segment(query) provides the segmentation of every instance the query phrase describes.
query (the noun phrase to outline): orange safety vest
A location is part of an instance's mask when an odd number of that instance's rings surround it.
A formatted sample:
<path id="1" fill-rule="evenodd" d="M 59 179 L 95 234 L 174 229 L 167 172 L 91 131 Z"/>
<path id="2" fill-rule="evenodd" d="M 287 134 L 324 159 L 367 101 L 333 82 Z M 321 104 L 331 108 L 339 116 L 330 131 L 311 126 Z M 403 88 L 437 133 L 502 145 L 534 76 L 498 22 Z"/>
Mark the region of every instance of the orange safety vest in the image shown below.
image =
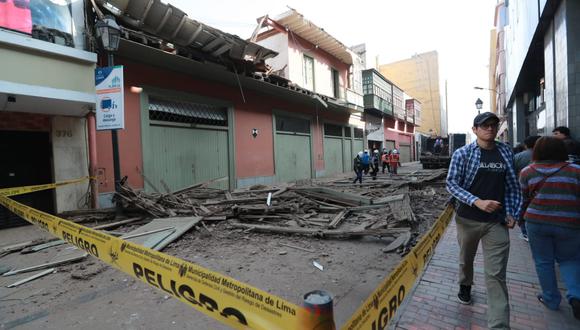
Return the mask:
<path id="1" fill-rule="evenodd" d="M 399 161 L 399 155 L 397 154 L 391 154 L 389 157 L 389 162 L 395 166 L 397 166 L 397 165 Z"/>

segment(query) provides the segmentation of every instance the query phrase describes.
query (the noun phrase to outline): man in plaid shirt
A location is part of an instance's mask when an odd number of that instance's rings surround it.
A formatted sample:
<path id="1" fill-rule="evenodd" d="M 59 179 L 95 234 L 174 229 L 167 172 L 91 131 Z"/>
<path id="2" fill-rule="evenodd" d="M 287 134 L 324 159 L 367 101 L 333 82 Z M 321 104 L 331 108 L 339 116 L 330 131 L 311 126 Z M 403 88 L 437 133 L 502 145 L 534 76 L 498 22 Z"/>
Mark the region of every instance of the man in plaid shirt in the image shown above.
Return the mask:
<path id="1" fill-rule="evenodd" d="M 488 300 L 488 325 L 490 329 L 509 329 L 509 301 L 506 280 L 506 271 L 509 253 L 509 237 L 508 228 L 513 228 L 521 210 L 522 204 L 522 196 L 514 164 L 514 156 L 510 146 L 494 140 L 498 131 L 499 119 L 494 113 L 484 112 L 475 117 L 472 130 L 477 137 L 476 141 L 457 150 L 453 154 L 447 178 L 447 189 L 451 194 L 455 203 L 458 242 L 460 247 L 459 266 L 460 264 L 459 279 L 460 289 L 458 295 L 459 303 L 471 304 L 471 287 L 473 283 L 473 263 L 479 242 L 482 242 L 484 260 L 485 278 Z"/>

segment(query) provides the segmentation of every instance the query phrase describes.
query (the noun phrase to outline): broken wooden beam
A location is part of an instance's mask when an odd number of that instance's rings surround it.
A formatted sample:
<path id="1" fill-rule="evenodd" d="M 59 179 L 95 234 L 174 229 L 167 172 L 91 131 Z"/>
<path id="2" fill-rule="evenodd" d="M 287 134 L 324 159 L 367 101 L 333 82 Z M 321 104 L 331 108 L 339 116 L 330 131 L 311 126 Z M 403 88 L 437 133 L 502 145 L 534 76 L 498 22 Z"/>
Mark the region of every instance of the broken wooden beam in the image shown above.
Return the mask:
<path id="1" fill-rule="evenodd" d="M 344 218 L 346 218 L 350 211 L 346 209 L 344 210 L 343 210 L 335 216 L 331 222 L 329 223 L 328 227 L 332 229 L 336 228 Z"/>
<path id="2" fill-rule="evenodd" d="M 409 228 L 396 228 L 377 230 L 324 230 L 304 228 L 261 225 L 252 225 L 240 223 L 232 223 L 233 228 L 243 229 L 251 231 L 282 234 L 298 234 L 316 236 L 333 238 L 334 237 L 354 237 L 371 236 L 392 237 L 403 232 L 409 231 Z"/>

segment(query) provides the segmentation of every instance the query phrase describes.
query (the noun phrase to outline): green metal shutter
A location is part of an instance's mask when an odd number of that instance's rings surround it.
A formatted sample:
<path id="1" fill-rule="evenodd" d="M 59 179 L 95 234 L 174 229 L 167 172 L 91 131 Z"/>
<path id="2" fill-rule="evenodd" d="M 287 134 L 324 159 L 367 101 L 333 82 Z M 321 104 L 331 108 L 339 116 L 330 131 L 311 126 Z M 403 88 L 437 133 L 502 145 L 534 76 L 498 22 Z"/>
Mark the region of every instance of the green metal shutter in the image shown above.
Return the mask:
<path id="1" fill-rule="evenodd" d="M 275 143 L 274 147 L 275 161 L 275 174 L 277 182 L 288 182 L 312 178 L 312 156 L 310 128 L 310 120 L 294 117 L 289 117 L 281 115 L 275 115 Z"/>
<path id="2" fill-rule="evenodd" d="M 353 157 L 352 157 L 354 160 L 354 155 L 358 153 L 360 151 L 364 151 L 365 149 L 364 145 L 364 141 L 361 139 L 354 139 L 353 144 L 354 148 L 353 153 Z"/>
<path id="3" fill-rule="evenodd" d="M 150 147 L 153 155 L 152 162 L 146 169 L 146 177 L 159 189 L 163 188 L 160 183 L 162 179 L 172 190 L 174 190 L 209 180 L 216 179 L 228 176 L 228 132 L 220 130 L 198 129 L 157 126 L 151 126 L 150 133 Z M 222 180 L 217 184 L 212 186 L 217 188 L 228 189 L 228 180 Z"/>
<path id="4" fill-rule="evenodd" d="M 206 104 L 149 98 L 149 118 L 144 118 L 146 124 L 144 128 L 148 130 L 143 135 L 143 147 L 144 173 L 147 179 L 145 183 L 145 191 L 155 190 L 164 191 L 161 179 L 172 191 L 205 181 L 229 177 L 229 160 L 227 119 L 227 109 Z M 214 188 L 229 189 L 229 179 L 225 179 L 209 185 Z"/>
<path id="5" fill-rule="evenodd" d="M 352 141 L 349 137 L 349 139 L 345 139 L 343 145 L 343 167 L 345 172 L 348 172 L 353 170 L 353 161 L 356 154 L 356 152 L 353 152 L 352 147 Z"/>
<path id="6" fill-rule="evenodd" d="M 343 142 L 342 138 L 338 137 L 324 137 L 324 156 L 325 172 L 325 176 L 331 176 L 331 175 L 344 172 L 343 169 Z"/>
<path id="7" fill-rule="evenodd" d="M 277 182 L 287 182 L 311 178 L 311 159 L 310 136 L 296 135 L 292 135 L 281 133 L 277 133 L 275 150 L 276 178 Z"/>
<path id="8" fill-rule="evenodd" d="M 389 151 L 393 151 L 391 150 L 395 149 L 395 141 L 389 140 L 385 140 L 385 143 L 384 148 L 388 149 L 386 150 Z"/>
<path id="9" fill-rule="evenodd" d="M 400 157 L 400 161 L 401 163 L 406 162 L 410 162 L 411 160 L 411 147 L 410 145 L 400 144 L 399 147 Z"/>

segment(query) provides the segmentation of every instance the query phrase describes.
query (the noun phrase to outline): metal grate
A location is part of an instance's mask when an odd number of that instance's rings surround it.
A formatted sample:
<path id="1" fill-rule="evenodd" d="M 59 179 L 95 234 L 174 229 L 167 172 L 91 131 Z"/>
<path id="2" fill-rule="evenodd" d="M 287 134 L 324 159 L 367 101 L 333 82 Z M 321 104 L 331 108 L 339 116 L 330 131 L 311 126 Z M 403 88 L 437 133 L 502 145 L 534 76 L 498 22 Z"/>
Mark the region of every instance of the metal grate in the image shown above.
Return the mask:
<path id="1" fill-rule="evenodd" d="M 294 117 L 289 117 L 277 115 L 276 118 L 276 131 L 286 132 L 303 133 L 310 134 L 310 123 L 308 120 Z"/>
<path id="2" fill-rule="evenodd" d="M 173 100 L 171 101 L 153 97 L 149 97 L 149 120 L 191 124 L 199 124 L 217 126 L 228 126 L 227 108 L 206 104 Z"/>
<path id="3" fill-rule="evenodd" d="M 324 134 L 327 136 L 332 136 L 341 137 L 342 135 L 342 127 L 338 125 L 331 124 L 325 123 L 324 126 Z"/>

